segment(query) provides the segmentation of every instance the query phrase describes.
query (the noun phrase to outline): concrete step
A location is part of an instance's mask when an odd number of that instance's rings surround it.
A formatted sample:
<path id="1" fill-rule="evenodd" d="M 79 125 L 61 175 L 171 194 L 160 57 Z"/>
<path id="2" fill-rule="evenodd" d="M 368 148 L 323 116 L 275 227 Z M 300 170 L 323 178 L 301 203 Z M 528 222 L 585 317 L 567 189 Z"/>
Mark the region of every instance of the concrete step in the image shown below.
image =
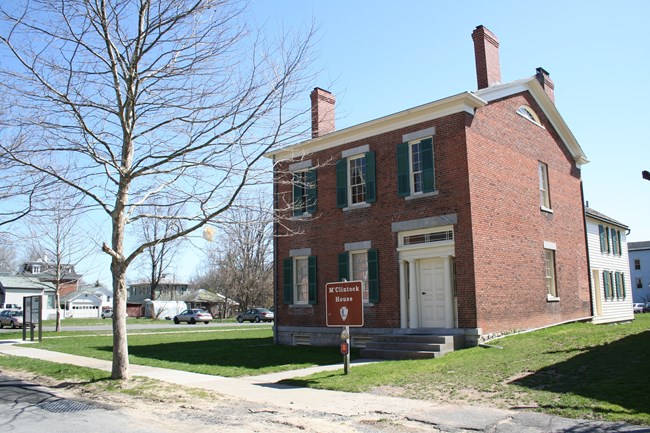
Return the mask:
<path id="1" fill-rule="evenodd" d="M 398 360 L 421 359 L 431 359 L 439 357 L 445 354 L 447 352 L 419 351 L 394 350 L 380 349 L 361 349 L 360 354 L 361 358 L 377 359 Z"/>
<path id="2" fill-rule="evenodd" d="M 436 358 L 454 350 L 455 344 L 455 337 L 442 335 L 428 334 L 392 334 L 388 335 L 380 335 L 374 336 L 372 340 L 366 344 L 366 348 L 361 350 L 360 355 L 365 358 L 401 360 L 412 359 L 425 359 Z"/>

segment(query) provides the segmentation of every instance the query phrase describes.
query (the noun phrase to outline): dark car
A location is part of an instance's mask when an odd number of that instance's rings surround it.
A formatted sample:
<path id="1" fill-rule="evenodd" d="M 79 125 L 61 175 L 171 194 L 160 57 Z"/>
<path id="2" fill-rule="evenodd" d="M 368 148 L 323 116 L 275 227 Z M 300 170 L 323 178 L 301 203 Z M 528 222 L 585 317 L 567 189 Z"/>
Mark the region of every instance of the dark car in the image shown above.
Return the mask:
<path id="1" fill-rule="evenodd" d="M 258 323 L 263 321 L 266 322 L 274 322 L 274 312 L 268 309 L 264 308 L 253 308 L 255 309 L 250 309 L 243 313 L 237 316 L 237 320 L 240 324 L 245 321 L 255 322 Z"/>

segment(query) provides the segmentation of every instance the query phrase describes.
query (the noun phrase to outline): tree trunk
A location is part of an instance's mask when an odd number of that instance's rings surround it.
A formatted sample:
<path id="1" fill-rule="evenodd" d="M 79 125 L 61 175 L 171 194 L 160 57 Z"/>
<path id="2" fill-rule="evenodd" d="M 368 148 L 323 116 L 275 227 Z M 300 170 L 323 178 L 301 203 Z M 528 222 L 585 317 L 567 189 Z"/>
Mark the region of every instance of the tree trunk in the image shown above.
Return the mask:
<path id="1" fill-rule="evenodd" d="M 55 293 L 55 297 L 56 317 L 56 323 L 55 332 L 60 332 L 61 330 L 61 316 L 60 299 L 60 295 L 58 285 L 57 283 L 57 289 Z"/>
<path id="2" fill-rule="evenodd" d="M 113 318 L 112 322 L 113 330 L 113 353 L 112 372 L 111 377 L 114 379 L 127 379 L 130 377 L 129 370 L 128 347 L 126 320 L 127 315 L 126 308 L 126 267 L 123 260 L 112 258 L 111 268 L 113 283 Z"/>

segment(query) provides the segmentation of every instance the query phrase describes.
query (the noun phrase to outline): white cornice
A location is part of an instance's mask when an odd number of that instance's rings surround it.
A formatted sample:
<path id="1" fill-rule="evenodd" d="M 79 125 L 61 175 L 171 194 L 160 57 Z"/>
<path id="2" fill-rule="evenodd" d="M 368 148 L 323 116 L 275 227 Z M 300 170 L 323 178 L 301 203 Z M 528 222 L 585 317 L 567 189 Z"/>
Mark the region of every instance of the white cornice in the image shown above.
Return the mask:
<path id="1" fill-rule="evenodd" d="M 544 112 L 558 134 L 567 147 L 575 161 L 578 168 L 589 162 L 583 150 L 557 109 L 554 103 L 546 93 L 535 77 L 533 77 L 499 85 L 493 86 L 476 91 L 475 95 L 488 102 L 491 102 L 524 91 L 528 91 L 533 97 Z"/>
<path id="2" fill-rule="evenodd" d="M 460 94 L 422 105 L 383 117 L 353 126 L 275 151 L 265 154 L 266 157 L 280 160 L 300 158 L 312 153 L 335 147 L 343 144 L 364 139 L 373 136 L 430 120 L 461 112 L 466 112 L 473 115 L 476 108 L 484 107 L 487 102 L 471 92 L 465 92 Z"/>

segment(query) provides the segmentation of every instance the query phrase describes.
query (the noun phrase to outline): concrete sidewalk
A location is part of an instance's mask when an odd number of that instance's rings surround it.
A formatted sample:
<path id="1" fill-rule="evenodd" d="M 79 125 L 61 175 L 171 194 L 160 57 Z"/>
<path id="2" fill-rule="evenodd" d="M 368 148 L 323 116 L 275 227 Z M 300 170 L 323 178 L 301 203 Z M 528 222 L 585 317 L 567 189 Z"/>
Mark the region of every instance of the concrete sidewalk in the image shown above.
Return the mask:
<path id="1" fill-rule="evenodd" d="M 308 368 L 300 370 L 239 378 L 228 378 L 168 369 L 130 364 L 131 375 L 143 376 L 170 383 L 202 389 L 264 405 L 275 406 L 312 412 L 316 411 L 350 417 L 369 414 L 388 413 L 435 426 L 442 431 L 472 431 L 501 433 L 516 432 L 539 433 L 557 432 L 608 433 L 621 432 L 650 433 L 650 428 L 617 423 L 591 422 L 535 413 L 482 407 L 441 405 L 430 401 L 415 400 L 362 393 L 351 393 L 294 387 L 277 384 L 281 379 L 306 376 L 315 372 L 342 369 L 341 365 Z M 17 346 L 5 341 L 0 343 L 0 353 L 111 371 L 111 362 L 107 361 L 32 348 L 28 346 Z"/>

